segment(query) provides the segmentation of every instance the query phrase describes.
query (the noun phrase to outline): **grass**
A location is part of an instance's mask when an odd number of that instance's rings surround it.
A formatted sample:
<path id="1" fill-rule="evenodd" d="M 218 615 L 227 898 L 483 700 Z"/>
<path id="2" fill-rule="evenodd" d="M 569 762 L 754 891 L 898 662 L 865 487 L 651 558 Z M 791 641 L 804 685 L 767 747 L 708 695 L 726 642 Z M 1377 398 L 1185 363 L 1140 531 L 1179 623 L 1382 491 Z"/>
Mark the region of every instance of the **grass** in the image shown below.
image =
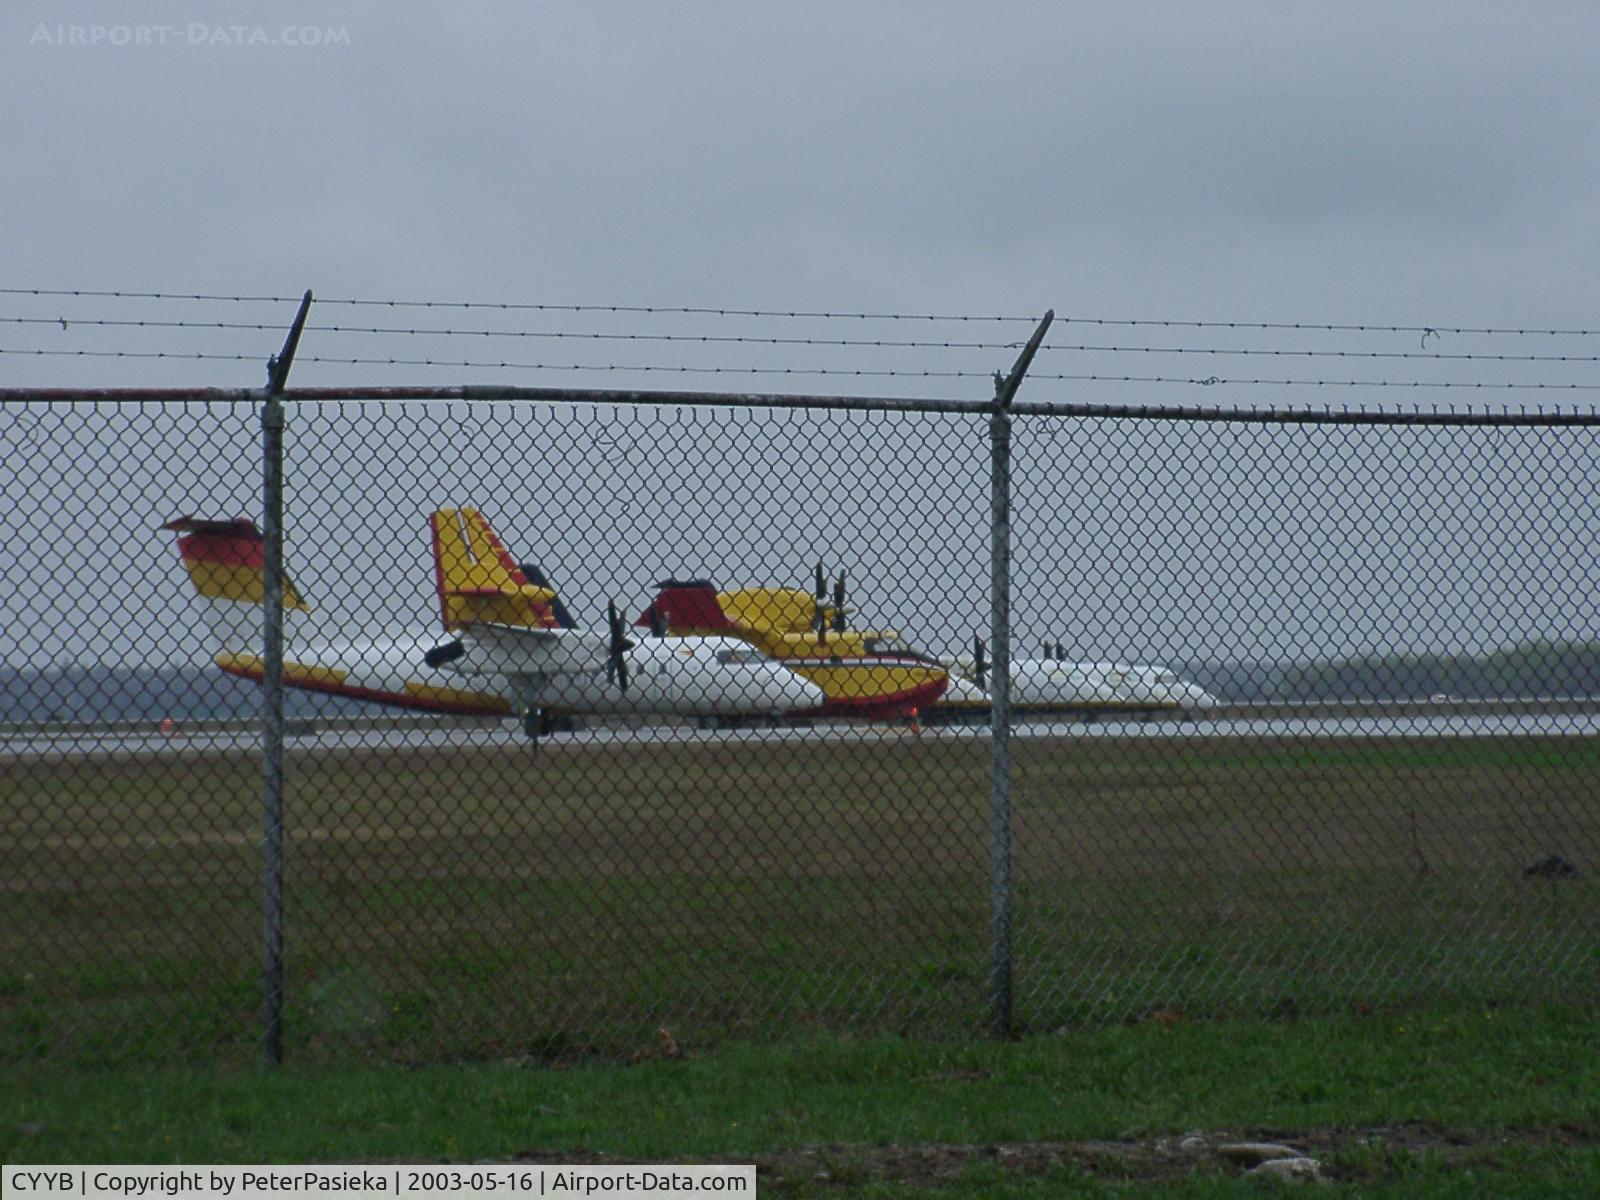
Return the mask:
<path id="1" fill-rule="evenodd" d="M 567 1068 L 518 1061 L 421 1067 L 293 1065 L 283 1071 L 117 1068 L 70 1072 L 46 1063 L 15 1068 L 0 1104 L 0 1157 L 9 1162 L 604 1161 L 755 1161 L 767 1195 L 949 1195 L 1117 1194 L 1155 1186 L 1182 1196 L 1256 1194 L 1211 1151 L 1225 1139 L 1273 1137 L 1314 1153 L 1339 1190 L 1358 1195 L 1592 1194 L 1600 1178 L 1600 1013 L 1591 1008 L 1437 1008 L 1307 1021 L 1159 1021 L 996 1043 L 818 1036 L 777 1044 L 740 1044 L 670 1059 L 662 1048 L 630 1064 L 593 1060 Z M 1206 1152 L 1186 1154 L 1178 1142 L 1198 1131 Z"/>
<path id="2" fill-rule="evenodd" d="M 990 962 L 989 761 L 985 742 L 874 732 L 844 742 L 593 748 L 293 751 L 288 764 L 288 1043 L 302 1061 L 571 1060 L 648 1051 L 662 1025 L 691 1053 L 734 1039 L 881 1033 L 963 1039 L 988 1027 Z M 1600 863 L 1600 741 L 1520 737 L 1504 739 L 1032 739 L 1014 744 L 1015 1025 L 1036 1036 L 1159 1016 L 1197 1021 L 1373 1012 L 1439 1003 L 1524 1003 L 1592 997 L 1600 971 L 1595 865 Z M 259 776 L 255 756 L 200 752 L 183 756 L 6 762 L 0 826 L 0 1060 L 97 1067 L 253 1062 L 259 1017 Z M 1523 866 L 1544 852 L 1581 864 L 1576 879 L 1527 879 Z"/>
<path id="3" fill-rule="evenodd" d="M 288 767 L 288 1069 L 259 1073 L 259 777 L 251 754 L 5 763 L 0 812 L 0 1157 L 7 1161 L 699 1160 L 759 1162 L 763 1195 L 1256 1195 L 1260 1186 L 1216 1159 L 1179 1150 L 1182 1137 L 1278 1136 L 1317 1155 L 1337 1193 L 1424 1196 L 1594 1194 L 1600 1190 L 1600 894 L 1600 743 L 1580 739 L 1033 741 L 1015 743 L 1015 1019 L 1020 1041 L 989 1042 L 989 763 L 984 743 L 876 734 L 837 744 L 593 749 L 295 752 Z M 1575 878 L 1527 878 L 1523 866 L 1545 852 L 1579 864 Z"/>

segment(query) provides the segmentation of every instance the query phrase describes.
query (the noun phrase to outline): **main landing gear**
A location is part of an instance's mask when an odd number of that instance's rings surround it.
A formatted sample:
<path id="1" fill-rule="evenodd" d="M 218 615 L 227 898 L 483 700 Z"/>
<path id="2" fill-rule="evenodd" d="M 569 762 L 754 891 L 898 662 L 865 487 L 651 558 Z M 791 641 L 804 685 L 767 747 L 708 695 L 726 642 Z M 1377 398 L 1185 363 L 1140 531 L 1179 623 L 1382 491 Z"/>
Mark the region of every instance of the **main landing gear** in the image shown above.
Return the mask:
<path id="1" fill-rule="evenodd" d="M 577 727 L 573 717 L 564 713 L 554 713 L 537 705 L 522 708 L 520 720 L 523 733 L 536 750 L 540 739 L 561 732 L 571 732 Z"/>

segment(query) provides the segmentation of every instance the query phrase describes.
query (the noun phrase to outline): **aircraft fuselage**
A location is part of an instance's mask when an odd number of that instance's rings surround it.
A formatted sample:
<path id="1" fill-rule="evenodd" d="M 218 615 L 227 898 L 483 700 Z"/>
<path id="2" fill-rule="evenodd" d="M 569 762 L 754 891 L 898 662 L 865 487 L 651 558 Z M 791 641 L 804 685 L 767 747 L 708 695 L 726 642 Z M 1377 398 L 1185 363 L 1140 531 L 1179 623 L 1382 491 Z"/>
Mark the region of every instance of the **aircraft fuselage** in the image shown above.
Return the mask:
<path id="1" fill-rule="evenodd" d="M 1215 706 L 1215 698 L 1164 667 L 1113 663 L 1079 663 L 1051 660 L 1013 660 L 1010 672 L 1010 696 L 1013 709 L 1021 711 L 1076 713 L 1115 712 L 1198 712 Z M 951 685 L 937 707 L 946 710 L 986 710 L 990 702 L 989 690 L 974 683 L 966 674 L 953 673 Z"/>
<path id="2" fill-rule="evenodd" d="M 547 675 L 509 674 L 482 658 L 430 669 L 421 662 L 429 642 L 402 639 L 338 640 L 285 647 L 285 686 L 427 711 L 507 716 L 529 705 L 571 714 L 738 716 L 818 711 L 825 699 L 820 688 L 734 639 L 720 638 L 643 639 L 625 652 L 630 682 L 624 692 L 601 664 Z M 216 664 L 229 673 L 259 681 L 264 674 L 258 654 L 218 654 Z"/>

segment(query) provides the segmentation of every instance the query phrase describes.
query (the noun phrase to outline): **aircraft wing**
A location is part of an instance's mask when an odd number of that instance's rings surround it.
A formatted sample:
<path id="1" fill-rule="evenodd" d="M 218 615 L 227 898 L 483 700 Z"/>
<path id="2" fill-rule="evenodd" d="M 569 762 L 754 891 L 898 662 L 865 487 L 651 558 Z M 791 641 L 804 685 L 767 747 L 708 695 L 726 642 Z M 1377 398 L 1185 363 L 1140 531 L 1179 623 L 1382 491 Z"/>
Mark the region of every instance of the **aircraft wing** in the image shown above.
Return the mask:
<path id="1" fill-rule="evenodd" d="M 428 652 L 429 665 L 472 675 L 552 675 L 594 672 L 606 668 L 610 648 L 605 634 L 589 630 L 561 628 L 539 628 L 473 621 L 460 627 L 457 639 Z"/>

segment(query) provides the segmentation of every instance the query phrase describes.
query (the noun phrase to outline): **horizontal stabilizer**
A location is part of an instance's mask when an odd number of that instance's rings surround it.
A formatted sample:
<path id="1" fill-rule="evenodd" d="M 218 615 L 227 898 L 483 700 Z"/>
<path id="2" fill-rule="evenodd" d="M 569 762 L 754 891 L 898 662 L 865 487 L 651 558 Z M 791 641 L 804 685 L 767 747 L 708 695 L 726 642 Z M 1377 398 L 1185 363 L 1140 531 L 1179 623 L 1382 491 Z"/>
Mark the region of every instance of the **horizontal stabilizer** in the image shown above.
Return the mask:
<path id="1" fill-rule="evenodd" d="M 550 603 L 551 612 L 558 626 L 565 629 L 576 628 L 576 623 L 553 588 L 549 580 L 535 563 L 522 562 L 520 568 L 529 583 L 541 588 L 550 589 L 552 596 Z"/>
<path id="2" fill-rule="evenodd" d="M 464 629 L 459 640 L 430 652 L 438 660 L 429 664 L 467 675 L 542 676 L 592 673 L 605 662 L 609 647 L 605 636 L 594 631 L 538 628 L 512 624 L 473 622 Z"/>

